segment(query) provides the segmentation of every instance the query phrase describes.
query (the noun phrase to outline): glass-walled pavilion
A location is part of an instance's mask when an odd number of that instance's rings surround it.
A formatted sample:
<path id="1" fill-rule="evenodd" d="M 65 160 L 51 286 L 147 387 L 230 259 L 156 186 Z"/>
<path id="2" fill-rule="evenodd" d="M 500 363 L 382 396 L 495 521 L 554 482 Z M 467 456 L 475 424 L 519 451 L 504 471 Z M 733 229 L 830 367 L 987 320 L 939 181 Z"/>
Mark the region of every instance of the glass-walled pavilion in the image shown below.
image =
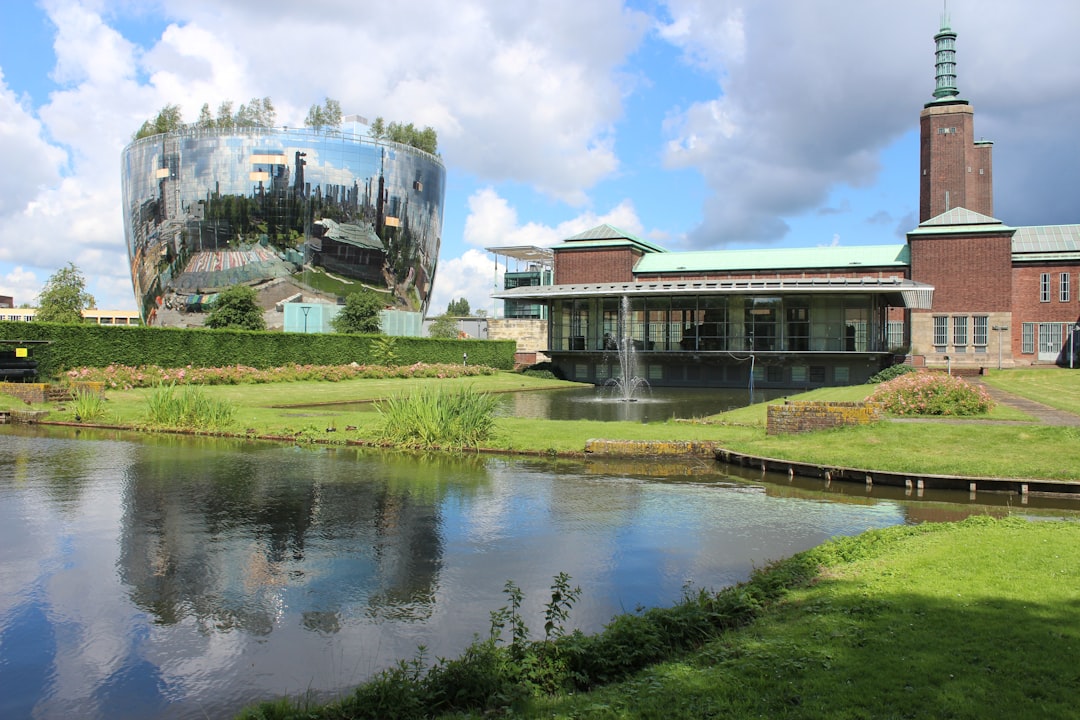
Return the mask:
<path id="1" fill-rule="evenodd" d="M 498 296 L 507 300 L 528 294 L 535 301 L 545 300 L 550 310 L 548 323 L 549 355 L 569 379 L 601 384 L 619 373 L 615 350 L 633 348 L 643 377 L 653 384 L 742 385 L 754 374 L 756 382 L 787 387 L 857 383 L 893 362 L 893 356 L 906 352 L 908 340 L 907 322 L 890 319 L 889 309 L 928 306 L 933 288 L 897 278 L 859 280 L 839 278 L 763 281 L 628 283 L 624 285 L 584 285 L 505 291 Z"/>

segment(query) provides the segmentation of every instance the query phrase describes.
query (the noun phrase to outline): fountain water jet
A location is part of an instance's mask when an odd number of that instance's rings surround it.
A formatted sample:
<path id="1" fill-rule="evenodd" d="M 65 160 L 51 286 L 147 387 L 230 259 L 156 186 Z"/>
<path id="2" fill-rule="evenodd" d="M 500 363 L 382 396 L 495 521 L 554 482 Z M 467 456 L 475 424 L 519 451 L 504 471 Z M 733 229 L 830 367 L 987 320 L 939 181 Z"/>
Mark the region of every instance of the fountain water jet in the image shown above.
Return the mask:
<path id="1" fill-rule="evenodd" d="M 649 385 L 646 379 L 636 374 L 636 349 L 630 331 L 630 320 L 631 316 L 629 296 L 623 296 L 620 305 L 613 351 L 616 355 L 620 370 L 620 377 L 608 379 L 606 386 L 612 387 L 612 398 L 624 402 L 634 402 L 638 400 L 637 393 L 643 387 L 648 389 Z"/>

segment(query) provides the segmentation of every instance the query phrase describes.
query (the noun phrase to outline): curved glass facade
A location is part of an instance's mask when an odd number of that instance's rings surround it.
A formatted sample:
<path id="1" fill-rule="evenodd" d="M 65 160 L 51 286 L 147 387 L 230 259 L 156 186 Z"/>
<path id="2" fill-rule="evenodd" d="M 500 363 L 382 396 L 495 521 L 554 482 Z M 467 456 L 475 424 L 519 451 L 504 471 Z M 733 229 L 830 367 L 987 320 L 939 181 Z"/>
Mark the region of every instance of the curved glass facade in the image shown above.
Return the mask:
<path id="1" fill-rule="evenodd" d="M 205 308 L 218 291 L 235 284 L 249 284 L 258 291 L 261 305 L 269 310 L 286 300 L 332 303 L 366 286 L 385 294 L 387 307 L 419 312 L 426 311 L 440 245 L 446 170 L 437 156 L 404 145 L 375 139 L 347 129 L 192 129 L 139 139 L 123 149 L 122 184 L 125 231 L 134 290 L 144 322 L 159 325 L 200 324 L 183 318 Z"/>

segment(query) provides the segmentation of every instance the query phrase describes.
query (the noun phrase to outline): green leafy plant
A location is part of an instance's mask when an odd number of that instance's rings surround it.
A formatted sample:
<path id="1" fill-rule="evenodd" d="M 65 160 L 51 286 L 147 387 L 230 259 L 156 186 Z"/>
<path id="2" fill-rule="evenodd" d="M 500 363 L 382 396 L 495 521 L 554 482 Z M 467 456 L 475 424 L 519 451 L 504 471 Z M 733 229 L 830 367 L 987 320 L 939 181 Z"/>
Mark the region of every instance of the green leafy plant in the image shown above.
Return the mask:
<path id="1" fill-rule="evenodd" d="M 882 384 L 867 398 L 871 402 L 880 403 L 888 412 L 898 415 L 928 415 L 945 416 L 985 414 L 994 407 L 994 402 L 984 387 L 971 385 L 961 378 L 937 372 L 906 373 Z"/>
<path id="2" fill-rule="evenodd" d="M 107 414 L 105 398 L 99 393 L 86 390 L 78 390 L 75 395 L 72 411 L 72 418 L 77 422 L 95 422 L 102 421 Z"/>
<path id="3" fill-rule="evenodd" d="M 918 372 L 918 369 L 910 365 L 902 364 L 895 364 L 880 371 L 868 379 L 866 384 L 877 384 L 888 381 L 909 373 Z"/>
<path id="4" fill-rule="evenodd" d="M 232 425 L 236 412 L 235 406 L 227 401 L 210 398 L 200 387 L 186 386 L 179 389 L 172 385 L 158 387 L 148 398 L 147 422 L 152 426 L 168 428 L 210 431 L 223 431 Z"/>
<path id="5" fill-rule="evenodd" d="M 374 405 L 381 419 L 376 431 L 378 441 L 388 444 L 421 449 L 440 448 L 455 448 L 460 449 L 476 447 L 489 438 L 494 430 L 496 398 L 490 394 L 479 392 L 471 387 L 448 390 L 435 386 L 426 386 L 409 393 L 397 395 Z"/>

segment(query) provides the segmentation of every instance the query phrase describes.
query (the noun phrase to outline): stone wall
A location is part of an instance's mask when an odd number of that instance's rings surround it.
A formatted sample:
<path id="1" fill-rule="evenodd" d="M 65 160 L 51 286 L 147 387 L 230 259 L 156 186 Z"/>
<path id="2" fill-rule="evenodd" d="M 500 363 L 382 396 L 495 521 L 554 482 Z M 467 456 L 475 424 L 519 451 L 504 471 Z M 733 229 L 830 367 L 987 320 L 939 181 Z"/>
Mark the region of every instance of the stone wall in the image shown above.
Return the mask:
<path id="1" fill-rule="evenodd" d="M 487 328 L 489 340 L 515 340 L 517 344 L 516 351 L 518 355 L 539 354 L 532 357 L 532 362 L 543 361 L 542 353 L 548 349 L 548 321 L 544 319 L 489 318 Z"/>
<path id="2" fill-rule="evenodd" d="M 872 403 L 793 401 L 785 401 L 784 405 L 768 405 L 767 410 L 767 435 L 803 433 L 846 426 L 868 424 L 881 420 L 883 416 L 880 406 Z"/>
<path id="3" fill-rule="evenodd" d="M 20 383 L 0 382 L 0 393 L 14 397 L 28 403 L 39 404 L 47 402 L 60 402 L 70 400 L 76 392 L 81 391 L 99 394 L 104 394 L 104 382 L 74 382 L 69 385 L 51 385 L 47 383 Z"/>

